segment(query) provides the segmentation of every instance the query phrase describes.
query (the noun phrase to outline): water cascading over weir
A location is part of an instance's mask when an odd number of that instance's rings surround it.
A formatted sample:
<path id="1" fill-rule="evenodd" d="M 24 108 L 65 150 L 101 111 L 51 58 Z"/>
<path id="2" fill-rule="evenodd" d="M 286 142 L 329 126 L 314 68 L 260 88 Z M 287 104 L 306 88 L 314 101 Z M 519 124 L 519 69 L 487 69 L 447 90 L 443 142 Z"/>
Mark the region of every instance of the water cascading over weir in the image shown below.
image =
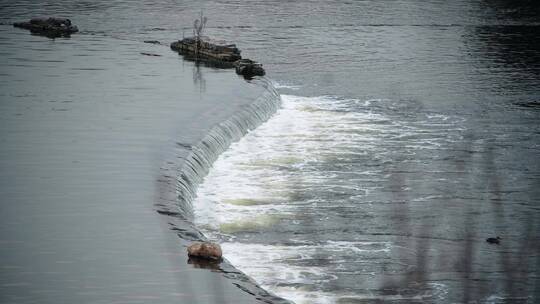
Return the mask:
<path id="1" fill-rule="evenodd" d="M 209 128 L 204 134 L 200 140 L 193 144 L 177 143 L 176 161 L 167 162 L 162 169 L 161 179 L 159 181 L 160 194 L 155 204 L 156 211 L 165 216 L 169 228 L 179 236 L 181 245 L 187 247 L 190 242 L 197 241 L 206 241 L 206 238 L 193 223 L 194 217 L 192 202 L 196 195 L 197 187 L 208 173 L 214 162 L 230 145 L 267 120 L 277 111 L 281 104 L 281 97 L 270 81 L 264 78 L 251 81 L 262 87 L 262 93 L 252 103 L 243 106 L 229 117 Z M 274 295 L 259 287 L 257 283 L 246 275 L 234 268 L 226 259 L 218 264 L 204 264 L 196 265 L 197 268 L 208 268 L 214 271 L 220 272 L 238 288 L 254 296 L 256 300 L 266 303 L 291 303 Z"/>
<path id="2" fill-rule="evenodd" d="M 231 143 L 238 140 L 249 131 L 252 130 L 271 117 L 277 110 L 281 102 L 279 95 L 270 82 L 265 81 L 265 92 L 256 100 L 251 104 L 235 114 L 228 119 L 216 125 L 210 129 L 205 137 L 197 144 L 191 147 L 191 151 L 185 161 L 183 167 L 179 170 L 179 174 L 177 182 L 178 205 L 181 209 L 185 218 L 192 221 L 193 214 L 191 208 L 191 203 L 195 195 L 197 186 L 201 183 L 203 179 L 207 174 L 209 169 L 220 154 L 226 150 Z"/>

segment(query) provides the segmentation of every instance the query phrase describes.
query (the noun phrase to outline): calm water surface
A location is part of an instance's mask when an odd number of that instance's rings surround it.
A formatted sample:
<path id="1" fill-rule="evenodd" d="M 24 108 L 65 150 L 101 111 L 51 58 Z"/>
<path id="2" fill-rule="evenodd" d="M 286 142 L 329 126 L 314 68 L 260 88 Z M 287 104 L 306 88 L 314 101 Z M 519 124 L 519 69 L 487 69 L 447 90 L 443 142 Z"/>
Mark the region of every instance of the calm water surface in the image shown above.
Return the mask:
<path id="1" fill-rule="evenodd" d="M 174 170 L 188 154 L 188 148 L 205 136 L 209 128 L 250 104 L 261 95 L 262 88 L 235 75 L 234 71 L 209 69 L 185 62 L 167 47 L 144 44 L 136 35 L 119 37 L 88 31 L 66 38 L 51 40 L 2 24 L 0 30 L 0 218 L 0 303 L 261 303 L 252 296 L 233 285 L 246 283 L 229 270 L 230 280 L 226 280 L 223 273 L 200 269 L 198 264 L 188 265 L 185 246 L 190 242 L 169 228 L 172 218 L 157 213 L 157 204 L 176 203 Z M 0 5 L 0 17 L 8 21 L 28 18 L 36 14 L 68 15 L 83 29 L 107 20 L 98 9 L 108 5 L 97 3 L 43 3 L 5 2 Z M 143 22 L 130 25 L 130 31 L 145 31 Z M 143 56 L 142 51 L 161 56 Z M 170 40 L 179 33 L 170 31 Z M 202 282 L 208 288 L 200 290 Z M 149 38 L 154 31 L 147 31 Z"/>
<path id="2" fill-rule="evenodd" d="M 82 31 L 81 37 L 104 37 L 129 44 L 149 39 L 169 42 L 184 33 L 189 36 L 193 19 L 202 9 L 209 18 L 208 34 L 237 42 L 244 56 L 260 60 L 282 94 L 283 107 L 273 118 L 230 148 L 215 164 L 193 203 L 196 224 L 211 238 L 221 241 L 227 258 L 269 290 L 298 303 L 534 303 L 539 301 L 540 232 L 540 109 L 540 9 L 534 1 L 401 1 L 212 1 L 187 2 L 175 1 L 56 2 L 43 4 L 30 1 L 3 2 L 0 10 L 4 23 L 39 14 L 70 15 Z M 34 65 L 28 58 L 9 54 L 8 66 Z M 9 69 L 2 70 L 2 77 L 10 82 L 21 78 Z M 485 238 L 499 235 L 503 239 L 500 246 L 486 244 Z M 87 43 L 87 48 L 103 49 L 98 41 Z M 85 68 L 99 68 L 107 63 L 100 61 Z M 117 59 L 121 51 L 106 54 Z M 165 90 L 174 88 L 175 84 L 163 84 Z M 37 48 L 51 49 L 40 41 Z M 54 86 L 61 91 L 65 80 Z M 81 90 L 76 86 L 73 93 L 76 98 Z M 214 90 L 207 80 L 206 91 Z M 12 97 L 22 101 L 25 96 Z"/>

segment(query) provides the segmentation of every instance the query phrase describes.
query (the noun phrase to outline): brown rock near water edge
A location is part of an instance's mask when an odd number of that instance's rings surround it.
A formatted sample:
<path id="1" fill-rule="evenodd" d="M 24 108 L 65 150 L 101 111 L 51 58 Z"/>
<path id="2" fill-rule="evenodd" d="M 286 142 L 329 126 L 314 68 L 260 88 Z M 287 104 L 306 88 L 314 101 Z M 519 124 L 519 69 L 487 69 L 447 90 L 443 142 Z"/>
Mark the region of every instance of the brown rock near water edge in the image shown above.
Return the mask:
<path id="1" fill-rule="evenodd" d="M 210 259 L 217 260 L 221 260 L 222 256 L 222 251 L 220 245 L 215 243 L 205 242 L 196 242 L 192 244 L 187 248 L 188 256 L 195 257 Z"/>

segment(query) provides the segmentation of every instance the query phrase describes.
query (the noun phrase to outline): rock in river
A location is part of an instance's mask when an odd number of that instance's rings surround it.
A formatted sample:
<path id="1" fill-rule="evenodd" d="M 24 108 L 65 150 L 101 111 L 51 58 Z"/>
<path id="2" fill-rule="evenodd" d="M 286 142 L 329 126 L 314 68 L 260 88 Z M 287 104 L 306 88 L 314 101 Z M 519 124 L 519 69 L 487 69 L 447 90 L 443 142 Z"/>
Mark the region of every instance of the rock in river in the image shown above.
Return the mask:
<path id="1" fill-rule="evenodd" d="M 50 18 L 33 18 L 29 21 L 23 22 L 16 22 L 13 24 L 15 28 L 16 27 L 27 29 L 33 33 L 43 35 L 52 38 L 65 36 L 66 37 L 73 33 L 78 32 L 78 27 L 72 24 L 70 19 L 64 18 L 48 17 Z"/>
<path id="2" fill-rule="evenodd" d="M 195 242 L 189 246 L 187 250 L 188 252 L 188 256 L 192 257 L 196 257 L 209 259 L 216 260 L 221 260 L 222 256 L 222 251 L 220 245 L 215 243 L 205 242 Z"/>
<path id="3" fill-rule="evenodd" d="M 262 64 L 261 64 L 249 59 L 241 59 L 234 62 L 235 70 L 236 68 L 236 73 L 242 75 L 247 78 L 250 78 L 254 76 L 263 76 L 265 75 L 265 71 L 262 66 Z"/>

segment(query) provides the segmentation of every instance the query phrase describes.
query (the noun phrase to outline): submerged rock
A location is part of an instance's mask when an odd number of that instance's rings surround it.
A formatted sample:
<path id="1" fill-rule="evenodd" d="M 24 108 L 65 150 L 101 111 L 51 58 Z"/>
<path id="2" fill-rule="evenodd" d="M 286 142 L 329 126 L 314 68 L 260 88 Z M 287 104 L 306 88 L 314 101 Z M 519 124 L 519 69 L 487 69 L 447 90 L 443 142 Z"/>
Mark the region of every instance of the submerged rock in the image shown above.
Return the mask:
<path id="1" fill-rule="evenodd" d="M 531 101 L 527 102 L 515 102 L 514 104 L 519 106 L 529 108 L 533 108 L 540 109 L 540 101 Z"/>
<path id="2" fill-rule="evenodd" d="M 153 44 L 161 44 L 161 42 L 156 40 L 145 40 L 144 43 Z"/>
<path id="3" fill-rule="evenodd" d="M 162 55 L 151 53 L 144 52 L 140 52 L 141 55 L 150 56 L 159 57 L 163 56 Z"/>
<path id="4" fill-rule="evenodd" d="M 73 33 L 79 32 L 77 26 L 73 25 L 72 24 L 70 19 L 64 18 L 48 17 L 50 18 L 33 18 L 29 21 L 25 22 L 14 22 L 14 27 L 22 28 L 30 30 L 33 33 L 43 35 L 52 38 L 65 36 L 64 37 L 70 36 Z"/>
<path id="5" fill-rule="evenodd" d="M 237 60 L 234 64 L 236 71 L 237 74 L 242 75 L 245 77 L 250 78 L 256 76 L 263 76 L 265 75 L 265 71 L 260 63 L 254 61 L 249 59 L 239 59 L 241 60 Z"/>
<path id="6" fill-rule="evenodd" d="M 209 259 L 214 260 L 222 260 L 222 251 L 220 245 L 215 243 L 205 242 L 196 242 L 192 244 L 187 248 L 188 256 L 193 257 Z"/>
<path id="7" fill-rule="evenodd" d="M 496 238 L 491 237 L 486 239 L 486 243 L 487 242 L 491 244 L 499 244 L 501 239 L 498 235 Z"/>

